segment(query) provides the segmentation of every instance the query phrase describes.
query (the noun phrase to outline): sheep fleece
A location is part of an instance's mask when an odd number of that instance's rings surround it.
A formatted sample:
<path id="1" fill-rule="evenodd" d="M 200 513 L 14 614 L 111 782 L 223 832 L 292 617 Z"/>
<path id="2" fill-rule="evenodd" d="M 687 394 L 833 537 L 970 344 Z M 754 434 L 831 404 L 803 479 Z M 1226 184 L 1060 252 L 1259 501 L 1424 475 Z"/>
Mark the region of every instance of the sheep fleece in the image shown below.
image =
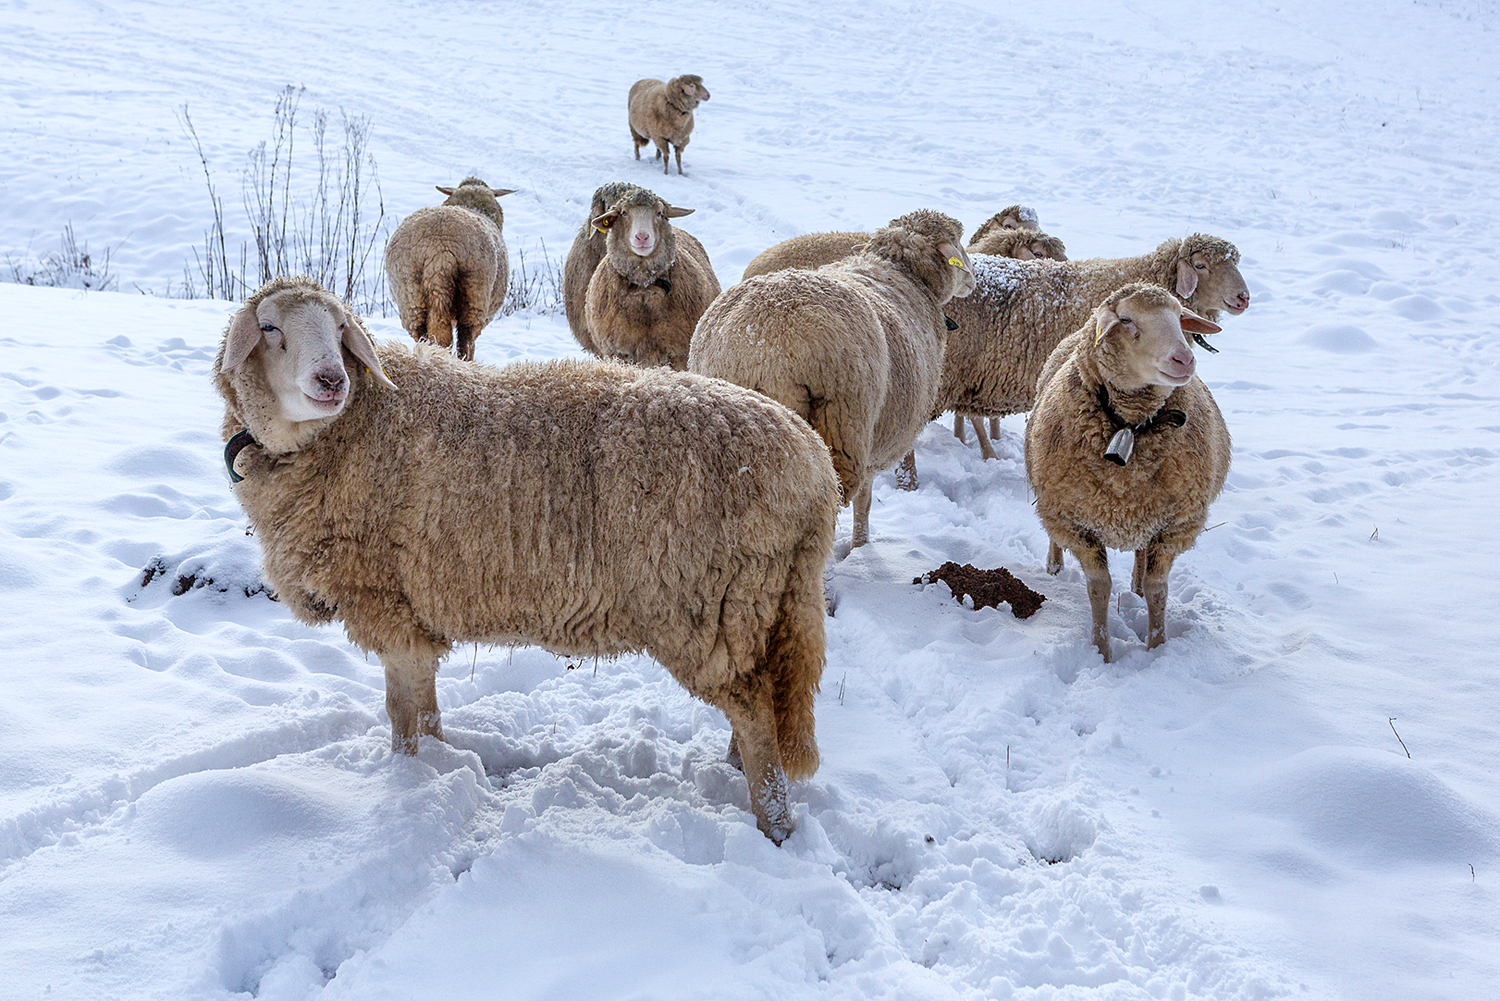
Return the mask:
<path id="1" fill-rule="evenodd" d="M 791 413 L 749 390 L 690 374 L 591 361 L 522 362 L 499 370 L 461 362 L 429 345 L 378 345 L 380 361 L 400 390 L 384 389 L 345 351 L 353 386 L 345 411 L 299 451 L 278 456 L 247 448 L 238 466 L 247 476 L 235 489 L 262 546 L 266 576 L 299 620 L 342 620 L 352 643 L 378 652 L 429 644 L 445 651 L 457 640 L 534 643 L 567 655 L 588 656 L 647 650 L 695 695 L 717 704 L 733 679 L 778 663 L 777 726 L 786 774 L 794 779 L 816 770 L 811 709 L 824 658 L 822 571 L 832 543 L 839 492 L 823 441 Z M 215 363 L 216 384 L 226 401 L 225 439 L 240 429 L 242 366 L 232 381 Z"/>

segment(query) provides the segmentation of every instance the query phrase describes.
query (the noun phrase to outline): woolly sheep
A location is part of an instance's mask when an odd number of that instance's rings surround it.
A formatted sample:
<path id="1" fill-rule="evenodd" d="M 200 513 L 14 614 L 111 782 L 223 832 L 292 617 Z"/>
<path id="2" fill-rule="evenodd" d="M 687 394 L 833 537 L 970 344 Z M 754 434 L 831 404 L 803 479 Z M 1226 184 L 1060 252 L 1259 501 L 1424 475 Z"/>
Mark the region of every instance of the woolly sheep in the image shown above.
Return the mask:
<path id="1" fill-rule="evenodd" d="M 640 160 L 640 148 L 649 142 L 654 143 L 657 149 L 657 158 L 663 161 L 665 174 L 670 172 L 670 147 L 674 147 L 679 174 L 683 174 L 681 159 L 682 150 L 689 142 L 695 121 L 693 111 L 701 102 L 709 100 L 710 94 L 703 84 L 701 76 L 689 74 L 679 76 L 665 82 L 653 79 L 638 80 L 630 89 L 628 100 L 628 118 L 636 159 Z"/>
<path id="2" fill-rule="evenodd" d="M 873 235 L 861 253 L 814 271 L 786 270 L 755 277 L 728 289 L 706 311 L 691 342 L 690 370 L 725 379 L 767 394 L 807 421 L 829 445 L 846 503 L 854 504 L 853 547 L 866 543 L 873 477 L 906 452 L 932 411 L 947 333 L 942 307 L 951 297 L 968 295 L 974 280 L 960 243 L 962 224 L 942 214 L 921 210 L 896 219 Z"/>
<path id="3" fill-rule="evenodd" d="M 1017 229 L 1036 231 L 1040 230 L 1039 219 L 1035 209 L 1027 206 L 1013 205 L 996 214 L 976 228 L 967 248 L 973 253 L 978 245 L 996 231 Z"/>
<path id="4" fill-rule="evenodd" d="M 1077 340 L 1058 346 L 1084 323 L 1095 305 L 1124 284 L 1145 281 L 1173 290 L 1192 310 L 1212 321 L 1224 310 L 1237 315 L 1249 307 L 1250 294 L 1238 266 L 1239 251 L 1226 240 L 1202 234 L 1167 240 L 1151 252 L 1134 258 L 1020 262 L 978 254 L 973 261 L 978 285 L 974 295 L 950 307 L 949 315 L 960 327 L 950 336 L 938 406 L 971 418 L 985 459 L 996 457 L 978 419 L 1029 411 L 1039 389 L 1038 381 L 1055 348 L 1060 352 L 1053 369 L 1067 357 Z"/>
<path id="5" fill-rule="evenodd" d="M 705 250 L 695 238 L 671 225 L 669 220 L 689 214 L 694 210 L 675 207 L 651 192 L 637 187 L 591 221 L 594 228 L 605 232 L 605 255 L 590 278 L 585 299 L 585 320 L 593 351 L 600 356 L 642 365 L 666 365 L 679 370 L 685 368 L 695 324 L 721 290 Z"/>
<path id="6" fill-rule="evenodd" d="M 402 221 L 388 241 L 384 265 L 402 325 L 416 341 L 432 341 L 446 348 L 454 343 L 453 330 L 457 326 L 457 355 L 472 361 L 476 337 L 501 309 L 509 283 L 508 255 L 503 237 L 503 213 L 496 199 L 516 189 L 492 189 L 477 177 L 467 177 L 456 187 L 436 186 L 448 198 L 441 206 L 421 208 Z"/>
<path id="7" fill-rule="evenodd" d="M 573 243 L 564 266 L 562 289 L 565 312 L 572 333 L 581 346 L 591 353 L 597 353 L 586 323 L 585 309 L 588 286 L 596 268 L 605 255 L 605 233 L 594 227 L 593 220 L 600 216 L 619 199 L 641 189 L 636 185 L 626 182 L 611 182 L 600 187 L 593 193 L 589 212 Z"/>
<path id="8" fill-rule="evenodd" d="M 644 649 L 692 692 L 728 715 L 759 828 L 779 844 L 792 828 L 786 784 L 817 769 L 813 705 L 824 657 L 822 574 L 832 543 L 839 488 L 822 440 L 785 409 L 745 389 L 694 375 L 581 360 L 519 363 L 502 369 L 465 364 L 429 345 L 374 344 L 350 309 L 306 278 L 278 278 L 260 289 L 231 320 L 214 367 L 215 385 L 226 403 L 222 429 L 235 491 L 261 545 L 266 578 L 296 618 L 309 624 L 340 620 L 353 644 L 378 654 L 385 669 L 393 752 L 415 753 L 420 736 L 443 738 L 434 684 L 439 661 L 457 642 L 534 643 L 568 656 L 611 656 Z"/>
<path id="9" fill-rule="evenodd" d="M 984 237 L 971 240 L 966 249 L 971 253 L 980 253 L 1000 256 L 1020 260 L 1048 259 L 1067 262 L 1066 249 L 1062 240 L 1036 230 L 1020 229 L 993 229 Z"/>
<path id="10" fill-rule="evenodd" d="M 1220 327 L 1182 306 L 1165 288 L 1136 282 L 1111 294 L 1079 332 L 1078 347 L 1041 390 L 1025 430 L 1025 460 L 1038 514 L 1050 540 L 1047 571 L 1056 574 L 1062 567 L 1062 548 L 1073 552 L 1084 568 L 1092 614 L 1092 640 L 1106 663 L 1111 659 L 1107 621 L 1111 584 L 1105 547 L 1135 551 L 1132 589 L 1147 600 L 1149 649 L 1159 646 L 1166 637 L 1164 616 L 1168 574 L 1175 558 L 1193 545 L 1205 524 L 1208 507 L 1224 485 L 1230 462 L 1230 437 L 1209 389 L 1195 375 L 1194 353 L 1183 332 L 1216 333 Z"/>

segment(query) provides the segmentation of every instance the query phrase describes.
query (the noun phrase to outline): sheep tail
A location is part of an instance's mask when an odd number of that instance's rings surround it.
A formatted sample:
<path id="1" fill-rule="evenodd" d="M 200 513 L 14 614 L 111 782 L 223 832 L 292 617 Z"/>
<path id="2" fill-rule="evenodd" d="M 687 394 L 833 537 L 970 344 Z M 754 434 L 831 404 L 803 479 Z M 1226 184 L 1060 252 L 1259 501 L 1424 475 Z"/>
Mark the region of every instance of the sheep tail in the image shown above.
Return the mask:
<path id="1" fill-rule="evenodd" d="M 450 251 L 440 251 L 430 256 L 423 270 L 421 285 L 426 302 L 426 338 L 445 348 L 452 347 L 453 327 L 457 317 L 456 302 L 460 281 L 460 265 L 456 256 Z"/>
<path id="2" fill-rule="evenodd" d="M 773 701 L 778 745 L 785 774 L 793 780 L 811 777 L 821 762 L 815 736 L 814 703 L 825 661 L 823 569 L 830 540 L 822 537 L 833 533 L 832 517 L 825 529 L 811 531 L 802 539 L 794 555 L 777 620 L 768 638 L 766 664 L 773 682 Z"/>

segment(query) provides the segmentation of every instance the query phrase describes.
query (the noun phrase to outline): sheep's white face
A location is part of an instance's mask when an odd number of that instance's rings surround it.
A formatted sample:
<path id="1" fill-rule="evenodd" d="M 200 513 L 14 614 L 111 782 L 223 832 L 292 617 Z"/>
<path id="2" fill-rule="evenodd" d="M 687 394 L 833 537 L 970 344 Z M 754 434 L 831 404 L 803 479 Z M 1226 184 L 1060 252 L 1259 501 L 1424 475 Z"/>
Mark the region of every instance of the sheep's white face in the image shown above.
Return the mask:
<path id="1" fill-rule="evenodd" d="M 316 300 L 295 299 L 284 293 L 259 303 L 256 313 L 262 340 L 260 358 L 267 382 L 275 393 L 284 419 L 295 422 L 335 416 L 342 411 L 348 397 L 349 378 L 344 366 L 341 349 L 343 332 L 346 322 L 341 310 Z"/>
<path id="2" fill-rule="evenodd" d="M 642 257 L 649 257 L 655 249 L 660 239 L 658 226 L 664 227 L 669 225 L 665 213 L 655 207 L 647 205 L 638 205 L 628 208 L 622 215 L 622 220 L 628 225 L 627 236 L 627 244 L 631 252 Z"/>
<path id="3" fill-rule="evenodd" d="M 1178 387 L 1190 381 L 1196 372 L 1195 355 L 1184 334 L 1184 326 L 1205 333 L 1217 332 L 1218 326 L 1178 306 L 1128 297 L 1111 307 L 1101 307 L 1096 317 L 1096 337 L 1102 341 L 1107 338 L 1102 350 L 1111 382 L 1123 389 L 1131 389 L 1152 385 Z"/>
<path id="4" fill-rule="evenodd" d="M 1177 292 L 1189 306 L 1208 311 L 1226 310 L 1235 316 L 1243 313 L 1250 305 L 1250 294 L 1245 281 L 1236 264 L 1227 260 L 1215 262 L 1203 253 L 1195 253 L 1188 259 L 1178 261 Z"/>

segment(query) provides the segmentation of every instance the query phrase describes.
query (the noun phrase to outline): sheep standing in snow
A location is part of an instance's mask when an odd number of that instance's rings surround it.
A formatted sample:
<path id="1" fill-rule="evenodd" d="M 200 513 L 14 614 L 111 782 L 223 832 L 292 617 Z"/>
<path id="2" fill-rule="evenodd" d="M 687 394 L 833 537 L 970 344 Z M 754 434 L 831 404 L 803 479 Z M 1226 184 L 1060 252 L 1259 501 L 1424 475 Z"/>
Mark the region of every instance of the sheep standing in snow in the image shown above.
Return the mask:
<path id="1" fill-rule="evenodd" d="M 1111 584 L 1105 547 L 1135 551 L 1132 589 L 1147 600 L 1149 650 L 1164 642 L 1167 578 L 1174 559 L 1193 545 L 1205 525 L 1208 507 L 1224 485 L 1230 461 L 1230 437 L 1209 389 L 1194 375 L 1195 357 L 1184 333 L 1215 333 L 1219 327 L 1183 306 L 1165 288 L 1137 282 L 1110 294 L 1080 331 L 1077 347 L 1041 390 L 1025 430 L 1025 461 L 1039 516 L 1050 539 L 1047 571 L 1056 574 L 1062 567 L 1062 548 L 1073 552 L 1084 568 L 1092 614 L 1092 640 L 1106 662 L 1110 660 L 1107 621 Z"/>
<path id="2" fill-rule="evenodd" d="M 437 190 L 449 197 L 441 206 L 421 208 L 402 221 L 387 243 L 385 268 L 402 325 L 415 340 L 434 342 L 446 348 L 454 343 L 453 331 L 457 327 L 457 355 L 472 361 L 476 337 L 501 309 L 509 284 L 508 254 L 503 237 L 503 213 L 496 199 L 516 189 L 493 189 L 476 177 L 467 177 L 456 187 L 437 186 Z"/>
<path id="3" fill-rule="evenodd" d="M 581 346 L 591 353 L 598 353 L 586 323 L 586 298 L 590 280 L 606 252 L 605 242 L 606 232 L 597 229 L 593 222 L 619 199 L 641 189 L 636 185 L 626 182 L 612 182 L 599 187 L 593 194 L 589 212 L 576 236 L 564 266 L 562 289 L 565 313 L 572 333 Z"/>
<path id="4" fill-rule="evenodd" d="M 871 236 L 864 249 L 849 259 L 814 271 L 786 270 L 756 277 L 729 288 L 706 311 L 692 339 L 689 369 L 758 390 L 781 403 L 808 422 L 828 444 L 846 501 L 854 506 L 853 547 L 866 543 L 873 477 L 903 455 L 931 414 L 947 333 L 942 307 L 954 296 L 968 295 L 974 281 L 961 243 L 962 224 L 940 213 L 923 210 L 898 218 Z"/>
<path id="5" fill-rule="evenodd" d="M 631 86 L 628 98 L 628 118 L 636 159 L 640 159 L 640 148 L 649 142 L 656 144 L 657 158 L 663 161 L 665 174 L 670 172 L 671 149 L 675 148 L 678 171 L 682 174 L 681 153 L 688 143 L 695 123 L 694 111 L 700 103 L 711 98 L 700 76 L 688 73 L 664 82 L 656 79 L 641 79 Z"/>
<path id="6" fill-rule="evenodd" d="M 696 323 L 721 289 L 703 246 L 694 238 L 669 222 L 694 210 L 674 207 L 650 191 L 636 187 L 591 221 L 594 228 L 606 234 L 605 254 L 589 280 L 585 301 L 585 320 L 593 351 L 602 357 L 643 365 L 666 365 L 680 370 L 686 367 L 690 343 Z"/>
<path id="7" fill-rule="evenodd" d="M 822 440 L 785 409 L 746 389 L 688 374 L 576 360 L 491 367 L 465 364 L 433 346 L 375 345 L 347 306 L 306 278 L 275 279 L 249 298 L 230 323 L 213 370 L 225 405 L 223 433 L 234 488 L 261 545 L 266 577 L 299 621 L 342 621 L 352 643 L 378 654 L 385 669 L 393 751 L 415 753 L 420 736 L 443 737 L 434 683 L 440 659 L 458 642 L 533 643 L 570 656 L 610 656 L 644 649 L 690 690 L 728 715 L 758 826 L 778 844 L 791 829 L 786 780 L 810 775 L 818 765 L 812 706 L 824 659 L 822 571 L 831 549 L 839 488 Z"/>
<path id="8" fill-rule="evenodd" d="M 950 338 L 938 406 L 972 418 L 986 460 L 996 456 L 977 418 L 1003 416 L 1031 409 L 1045 367 L 1064 361 L 1082 336 L 1068 338 L 1084 324 L 1094 307 L 1116 289 L 1131 282 L 1150 282 L 1173 291 L 1191 309 L 1212 321 L 1224 310 L 1237 315 L 1249 307 L 1250 294 L 1238 266 L 1239 251 L 1227 240 L 1196 233 L 1186 238 L 1167 240 L 1150 253 L 1131 258 L 1058 262 L 1047 260 L 1022 262 L 979 254 L 973 261 L 978 285 L 974 295 L 951 306 L 949 316 L 959 325 Z M 1054 364 L 1047 361 L 1056 349 L 1059 353 Z"/>

